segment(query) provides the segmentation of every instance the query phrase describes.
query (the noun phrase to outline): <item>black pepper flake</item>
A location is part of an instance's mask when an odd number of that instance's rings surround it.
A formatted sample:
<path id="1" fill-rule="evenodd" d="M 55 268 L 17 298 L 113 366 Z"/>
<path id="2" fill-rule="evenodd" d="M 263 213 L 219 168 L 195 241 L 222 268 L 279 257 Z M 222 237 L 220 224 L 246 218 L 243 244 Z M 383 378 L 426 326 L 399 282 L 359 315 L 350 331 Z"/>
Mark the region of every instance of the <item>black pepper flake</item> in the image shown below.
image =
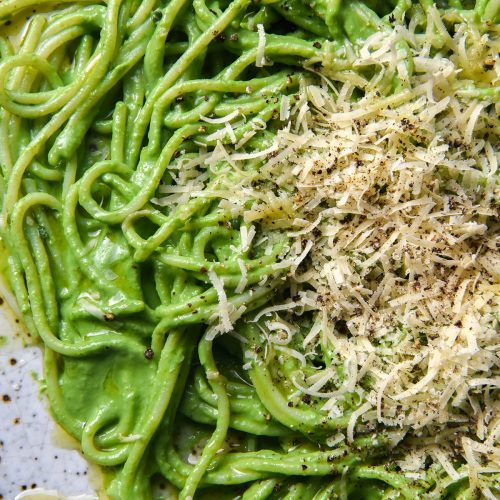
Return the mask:
<path id="1" fill-rule="evenodd" d="M 319 41 L 315 41 L 317 42 L 314 42 L 313 46 L 318 49 L 321 49 L 322 46 L 320 42 Z"/>
<path id="2" fill-rule="evenodd" d="M 311 402 L 311 396 L 308 394 L 304 394 L 306 395 L 302 396 L 301 400 L 306 404 L 310 404 Z"/>
<path id="3" fill-rule="evenodd" d="M 10 358 L 9 362 L 11 366 L 15 366 L 17 363 L 17 359 L 13 358 Z"/>
<path id="4" fill-rule="evenodd" d="M 160 9 L 156 9 L 158 10 L 153 11 L 152 16 L 152 21 L 155 23 L 157 23 L 162 19 L 163 15 L 162 11 Z"/>
<path id="5" fill-rule="evenodd" d="M 113 321 L 115 320 L 115 316 L 114 314 L 110 312 L 106 312 L 104 315 L 104 320 L 108 322 Z"/>
<path id="6" fill-rule="evenodd" d="M 495 65 L 495 61 L 493 58 L 489 58 L 485 60 L 483 64 L 484 64 L 485 69 L 492 69 Z"/>
<path id="7" fill-rule="evenodd" d="M 204 274 L 208 272 L 207 268 L 205 267 L 201 267 L 199 270 L 199 272 Z"/>
<path id="8" fill-rule="evenodd" d="M 306 466 L 308 465 L 302 464 L 301 466 L 303 471 L 307 470 L 308 467 Z"/>
<path id="9" fill-rule="evenodd" d="M 16 425 L 20 423 L 20 417 L 17 417 L 13 419 L 13 423 Z"/>
<path id="10" fill-rule="evenodd" d="M 6 403 L 10 402 L 11 401 L 11 397 L 7 394 L 5 394 L 2 396 L 2 400 Z"/>
<path id="11" fill-rule="evenodd" d="M 144 357 L 149 360 L 153 359 L 154 355 L 154 351 L 150 348 L 147 348 L 144 353 Z"/>

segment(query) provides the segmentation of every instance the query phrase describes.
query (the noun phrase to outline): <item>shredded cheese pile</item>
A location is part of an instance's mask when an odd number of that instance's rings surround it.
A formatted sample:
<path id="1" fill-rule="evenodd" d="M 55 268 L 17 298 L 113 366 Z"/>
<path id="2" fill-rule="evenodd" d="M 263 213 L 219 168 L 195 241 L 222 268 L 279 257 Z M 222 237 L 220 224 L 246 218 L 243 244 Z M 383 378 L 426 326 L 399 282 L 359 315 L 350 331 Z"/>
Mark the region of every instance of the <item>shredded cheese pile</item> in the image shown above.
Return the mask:
<path id="1" fill-rule="evenodd" d="M 332 71 L 320 86 L 303 83 L 297 96 L 281 98 L 279 115 L 286 123 L 266 150 L 245 152 L 242 143 L 227 148 L 219 143 L 214 152 L 175 164 L 188 189 L 173 195 L 177 200 L 214 193 L 223 198 L 221 205 L 263 229 L 255 238 L 265 246 L 267 229 L 286 231 L 291 239 L 290 251 L 281 265 L 289 266 L 290 297 L 284 304 L 272 306 L 258 315 L 267 317 L 268 340 L 303 362 L 318 342 L 329 341 L 335 354 L 333 364 L 312 377 L 296 377 L 296 389 L 326 401 L 322 409 L 331 416 L 339 416 L 338 400 L 345 391 L 356 391 L 364 403 L 350 418 L 347 437 L 351 439 L 355 429 L 383 424 L 420 437 L 424 452 L 411 454 L 399 465 L 409 473 L 420 470 L 428 454 L 453 478 L 459 477 L 451 463 L 455 452 L 464 456 L 472 483 L 480 484 L 480 473 L 500 470 L 499 364 L 500 258 L 499 106 L 498 100 L 472 87 L 472 81 L 486 89 L 500 85 L 499 39 L 494 27 L 481 34 L 474 25 L 456 24 L 453 37 L 430 8 L 427 34 L 416 34 L 414 26 L 398 25 L 391 34 L 375 33 L 353 57 L 351 71 Z M 283 310 L 317 311 L 316 320 L 304 340 L 301 352 L 288 348 L 295 331 L 280 315 Z M 192 189 L 204 183 L 202 166 L 220 169 L 217 184 Z M 336 366 L 346 367 L 347 377 L 333 393 L 321 389 L 337 377 Z M 409 76 L 402 42 L 409 47 L 415 71 Z M 431 37 L 440 37 L 444 55 L 431 52 Z M 259 170 L 245 170 L 245 161 L 264 161 Z M 231 134 L 232 122 L 234 115 L 224 122 L 220 134 Z M 396 93 L 387 92 L 397 75 L 401 87 Z"/>

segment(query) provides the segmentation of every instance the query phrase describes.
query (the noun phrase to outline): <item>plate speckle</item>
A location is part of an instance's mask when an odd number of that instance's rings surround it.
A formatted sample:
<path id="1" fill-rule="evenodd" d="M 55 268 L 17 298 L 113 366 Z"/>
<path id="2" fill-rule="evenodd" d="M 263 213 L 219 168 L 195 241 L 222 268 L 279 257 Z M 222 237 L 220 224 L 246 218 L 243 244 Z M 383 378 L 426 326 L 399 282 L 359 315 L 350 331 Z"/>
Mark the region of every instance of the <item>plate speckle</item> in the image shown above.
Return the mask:
<path id="1" fill-rule="evenodd" d="M 22 325 L 14 318 L 3 298 L 0 298 L 0 500 L 10 500 L 23 491 L 39 488 L 58 490 L 62 495 L 74 495 L 95 492 L 89 483 L 87 463 L 76 450 L 60 448 L 54 441 L 55 424 L 49 416 L 46 398 L 41 394 L 42 358 L 40 349 L 33 346 L 23 347 Z"/>

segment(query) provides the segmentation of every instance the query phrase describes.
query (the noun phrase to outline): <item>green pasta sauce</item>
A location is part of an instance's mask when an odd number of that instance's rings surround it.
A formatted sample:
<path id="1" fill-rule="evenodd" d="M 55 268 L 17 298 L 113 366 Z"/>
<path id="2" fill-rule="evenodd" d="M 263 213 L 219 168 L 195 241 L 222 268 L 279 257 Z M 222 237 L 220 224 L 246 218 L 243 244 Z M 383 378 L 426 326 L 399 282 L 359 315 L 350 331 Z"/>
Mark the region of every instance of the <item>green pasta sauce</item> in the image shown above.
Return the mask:
<path id="1" fill-rule="evenodd" d="M 246 322 L 265 306 L 278 303 L 288 270 L 279 266 L 290 245 L 286 232 L 257 224 L 257 234 L 247 246 L 242 238 L 251 228 L 216 195 L 217 178 L 225 174 L 223 159 L 198 172 L 211 189 L 176 206 L 158 204 L 164 193 L 175 193 L 179 173 L 171 165 L 217 149 L 217 143 L 234 143 L 248 136 L 245 151 L 266 149 L 281 126 L 279 96 L 297 96 L 302 81 L 320 82 L 319 71 L 351 70 L 346 53 L 376 31 L 390 31 L 393 20 L 412 19 L 425 30 L 425 10 L 435 6 L 432 1 L 262 0 L 111 0 L 100 2 L 1 0 L 0 5 L 0 234 L 8 252 L 8 279 L 30 332 L 40 338 L 44 348 L 44 373 L 51 410 L 58 423 L 80 442 L 84 457 L 103 467 L 110 499 L 151 499 L 153 485 L 167 481 L 181 498 L 305 499 L 358 498 L 422 498 L 432 489 L 441 498 L 473 498 L 467 477 L 441 484 L 438 472 L 416 480 L 401 475 L 394 464 L 390 432 L 358 433 L 352 442 L 327 446 L 328 438 L 347 428 L 351 414 L 363 404 L 352 394 L 339 418 L 326 418 L 318 402 L 304 397 L 291 404 L 289 380 L 297 362 L 292 358 L 280 369 L 258 363 L 263 350 L 258 323 Z M 476 23 L 498 23 L 498 1 L 437 1 L 442 13 Z M 222 118 L 238 110 L 247 122 L 222 138 L 215 136 Z M 405 85 L 395 75 L 387 94 L 400 92 Z M 475 90 L 490 101 L 498 95 L 498 88 Z M 248 172 L 261 168 L 262 158 L 247 161 Z M 328 363 L 329 349 L 325 344 L 317 363 Z M 242 277 L 241 264 L 245 269 L 245 290 L 236 292 Z M 213 338 L 206 333 L 216 328 L 224 333 Z M 227 321 L 233 325 L 237 335 L 227 334 Z M 304 336 L 295 339 L 298 350 Z"/>

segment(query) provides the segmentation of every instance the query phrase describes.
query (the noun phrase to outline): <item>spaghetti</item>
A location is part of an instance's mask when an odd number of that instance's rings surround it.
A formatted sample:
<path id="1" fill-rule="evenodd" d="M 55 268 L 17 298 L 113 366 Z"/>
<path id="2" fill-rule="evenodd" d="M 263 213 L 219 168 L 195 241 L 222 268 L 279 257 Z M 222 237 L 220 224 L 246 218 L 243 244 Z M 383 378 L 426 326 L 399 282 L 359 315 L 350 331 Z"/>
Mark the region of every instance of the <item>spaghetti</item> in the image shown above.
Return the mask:
<path id="1" fill-rule="evenodd" d="M 399 433 L 390 427 L 353 433 L 359 419 L 370 407 L 353 392 L 344 394 L 338 416 L 325 413 L 307 391 L 292 401 L 297 365 L 307 366 L 309 377 L 332 362 L 333 349 L 324 341 L 312 365 L 300 348 L 305 331 L 315 327 L 307 311 L 297 323 L 269 323 L 267 313 L 305 306 L 284 299 L 290 271 L 304 264 L 313 245 L 306 246 L 290 261 L 292 238 L 285 223 L 287 202 L 276 185 L 243 183 L 283 153 L 273 141 L 290 116 L 289 104 L 300 100 L 305 85 L 346 73 L 370 80 L 377 69 L 353 67 L 353 56 L 376 31 L 389 35 L 395 22 L 411 24 L 424 33 L 429 19 L 437 13 L 444 31 L 436 33 L 429 51 L 440 51 L 448 34 L 446 26 L 463 23 L 493 30 L 498 27 L 498 1 L 449 1 L 439 10 L 429 0 L 384 2 L 298 1 L 109 0 L 105 2 L 4 0 L 0 4 L 0 165 L 1 235 L 9 254 L 10 283 L 29 329 L 43 341 L 46 388 L 54 418 L 80 442 L 84 456 L 105 468 L 107 495 L 117 499 L 151 498 L 153 485 L 167 479 L 172 496 L 204 498 L 372 498 L 471 497 L 478 487 L 491 492 L 498 470 L 483 471 L 480 485 L 469 479 L 466 460 L 457 455 L 450 480 L 439 462 L 418 478 L 399 473 L 396 461 L 407 445 L 395 447 Z M 403 54 L 403 72 L 384 73 L 380 98 L 397 100 L 407 92 L 414 65 L 410 43 L 399 39 L 395 49 Z M 227 200 L 228 185 L 241 189 L 243 211 L 273 197 L 264 217 L 254 224 Z M 465 82 L 461 92 L 490 104 L 498 98 L 498 85 Z M 262 339 L 262 331 L 274 336 L 273 347 Z M 348 366 L 331 375 L 344 381 Z M 270 356 L 282 360 L 267 367 Z"/>

